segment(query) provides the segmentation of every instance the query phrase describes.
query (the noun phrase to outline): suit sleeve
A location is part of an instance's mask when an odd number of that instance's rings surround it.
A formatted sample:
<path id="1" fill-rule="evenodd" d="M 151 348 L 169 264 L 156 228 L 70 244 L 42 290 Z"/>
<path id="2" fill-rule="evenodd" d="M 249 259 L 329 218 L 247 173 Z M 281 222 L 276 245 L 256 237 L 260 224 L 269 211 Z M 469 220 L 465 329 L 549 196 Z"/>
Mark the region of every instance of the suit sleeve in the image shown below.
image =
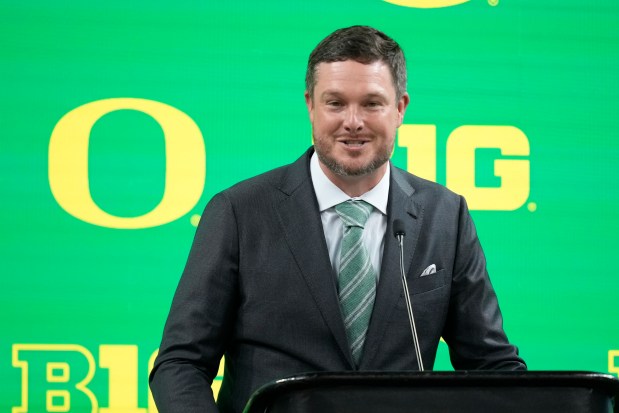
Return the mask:
<path id="1" fill-rule="evenodd" d="M 460 197 L 460 208 L 458 222 L 457 249 L 453 272 L 451 297 L 446 326 L 443 336 L 449 347 L 451 362 L 456 370 L 526 370 L 526 364 L 518 355 L 518 349 L 509 343 L 503 328 L 503 320 L 496 295 L 489 278 L 486 268 L 486 260 L 464 198 Z"/>
<path id="2" fill-rule="evenodd" d="M 162 341 L 150 378 L 150 385 L 155 402 L 160 413 L 213 413 L 218 412 L 211 389 L 211 384 L 217 373 L 219 364 L 231 334 L 237 306 L 238 242 L 236 222 L 231 204 L 225 194 L 218 194 L 208 204 L 203 214 L 195 236 L 188 260 L 175 294 L 164 330 Z"/>

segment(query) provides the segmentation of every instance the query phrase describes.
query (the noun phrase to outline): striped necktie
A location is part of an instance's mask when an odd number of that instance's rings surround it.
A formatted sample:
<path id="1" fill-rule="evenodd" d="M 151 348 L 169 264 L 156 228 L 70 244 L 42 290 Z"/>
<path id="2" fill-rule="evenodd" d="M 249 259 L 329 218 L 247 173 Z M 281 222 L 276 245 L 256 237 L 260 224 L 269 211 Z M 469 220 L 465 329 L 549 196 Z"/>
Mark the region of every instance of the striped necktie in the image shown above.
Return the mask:
<path id="1" fill-rule="evenodd" d="M 370 204 L 363 201 L 354 201 L 350 200 L 337 205 L 335 209 L 343 222 L 344 228 L 340 254 L 340 268 L 338 277 L 339 297 L 347 335 L 353 358 L 358 367 L 366 335 L 374 303 L 376 288 L 376 273 L 371 263 L 368 252 L 362 241 L 364 226 L 373 208 Z"/>

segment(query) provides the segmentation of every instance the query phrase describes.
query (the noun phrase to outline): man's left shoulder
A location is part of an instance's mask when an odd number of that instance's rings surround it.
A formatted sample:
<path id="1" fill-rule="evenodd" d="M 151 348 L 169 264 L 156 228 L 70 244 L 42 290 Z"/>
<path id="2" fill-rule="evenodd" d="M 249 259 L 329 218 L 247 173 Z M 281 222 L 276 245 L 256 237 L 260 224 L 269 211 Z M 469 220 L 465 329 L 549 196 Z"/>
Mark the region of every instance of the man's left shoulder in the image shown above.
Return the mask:
<path id="1" fill-rule="evenodd" d="M 422 178 L 398 167 L 393 166 L 391 170 L 393 182 L 398 185 L 405 193 L 418 199 L 434 202 L 440 201 L 444 202 L 446 201 L 458 204 L 462 201 L 462 197 L 441 184 Z"/>

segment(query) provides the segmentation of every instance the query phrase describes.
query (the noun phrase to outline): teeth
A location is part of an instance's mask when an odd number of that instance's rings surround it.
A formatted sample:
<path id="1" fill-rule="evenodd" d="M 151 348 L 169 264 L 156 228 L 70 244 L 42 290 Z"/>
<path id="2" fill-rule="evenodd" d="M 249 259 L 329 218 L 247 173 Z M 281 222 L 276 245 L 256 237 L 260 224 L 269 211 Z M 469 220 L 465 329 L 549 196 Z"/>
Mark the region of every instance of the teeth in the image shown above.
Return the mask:
<path id="1" fill-rule="evenodd" d="M 358 147 L 363 145 L 365 143 L 363 142 L 359 142 L 355 141 L 351 142 L 349 141 L 345 141 L 346 145 L 351 146 L 353 146 Z"/>

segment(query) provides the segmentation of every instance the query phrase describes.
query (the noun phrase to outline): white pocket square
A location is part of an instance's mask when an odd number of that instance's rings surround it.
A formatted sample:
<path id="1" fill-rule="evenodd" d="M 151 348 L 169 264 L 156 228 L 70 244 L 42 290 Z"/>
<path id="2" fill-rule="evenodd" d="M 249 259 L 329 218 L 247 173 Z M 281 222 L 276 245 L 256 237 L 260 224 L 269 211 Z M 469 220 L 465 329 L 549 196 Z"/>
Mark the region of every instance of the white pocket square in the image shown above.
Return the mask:
<path id="1" fill-rule="evenodd" d="M 424 276 L 433 274 L 437 272 L 436 269 L 436 265 L 434 264 L 432 264 L 426 268 L 421 274 L 420 277 L 424 277 Z"/>

